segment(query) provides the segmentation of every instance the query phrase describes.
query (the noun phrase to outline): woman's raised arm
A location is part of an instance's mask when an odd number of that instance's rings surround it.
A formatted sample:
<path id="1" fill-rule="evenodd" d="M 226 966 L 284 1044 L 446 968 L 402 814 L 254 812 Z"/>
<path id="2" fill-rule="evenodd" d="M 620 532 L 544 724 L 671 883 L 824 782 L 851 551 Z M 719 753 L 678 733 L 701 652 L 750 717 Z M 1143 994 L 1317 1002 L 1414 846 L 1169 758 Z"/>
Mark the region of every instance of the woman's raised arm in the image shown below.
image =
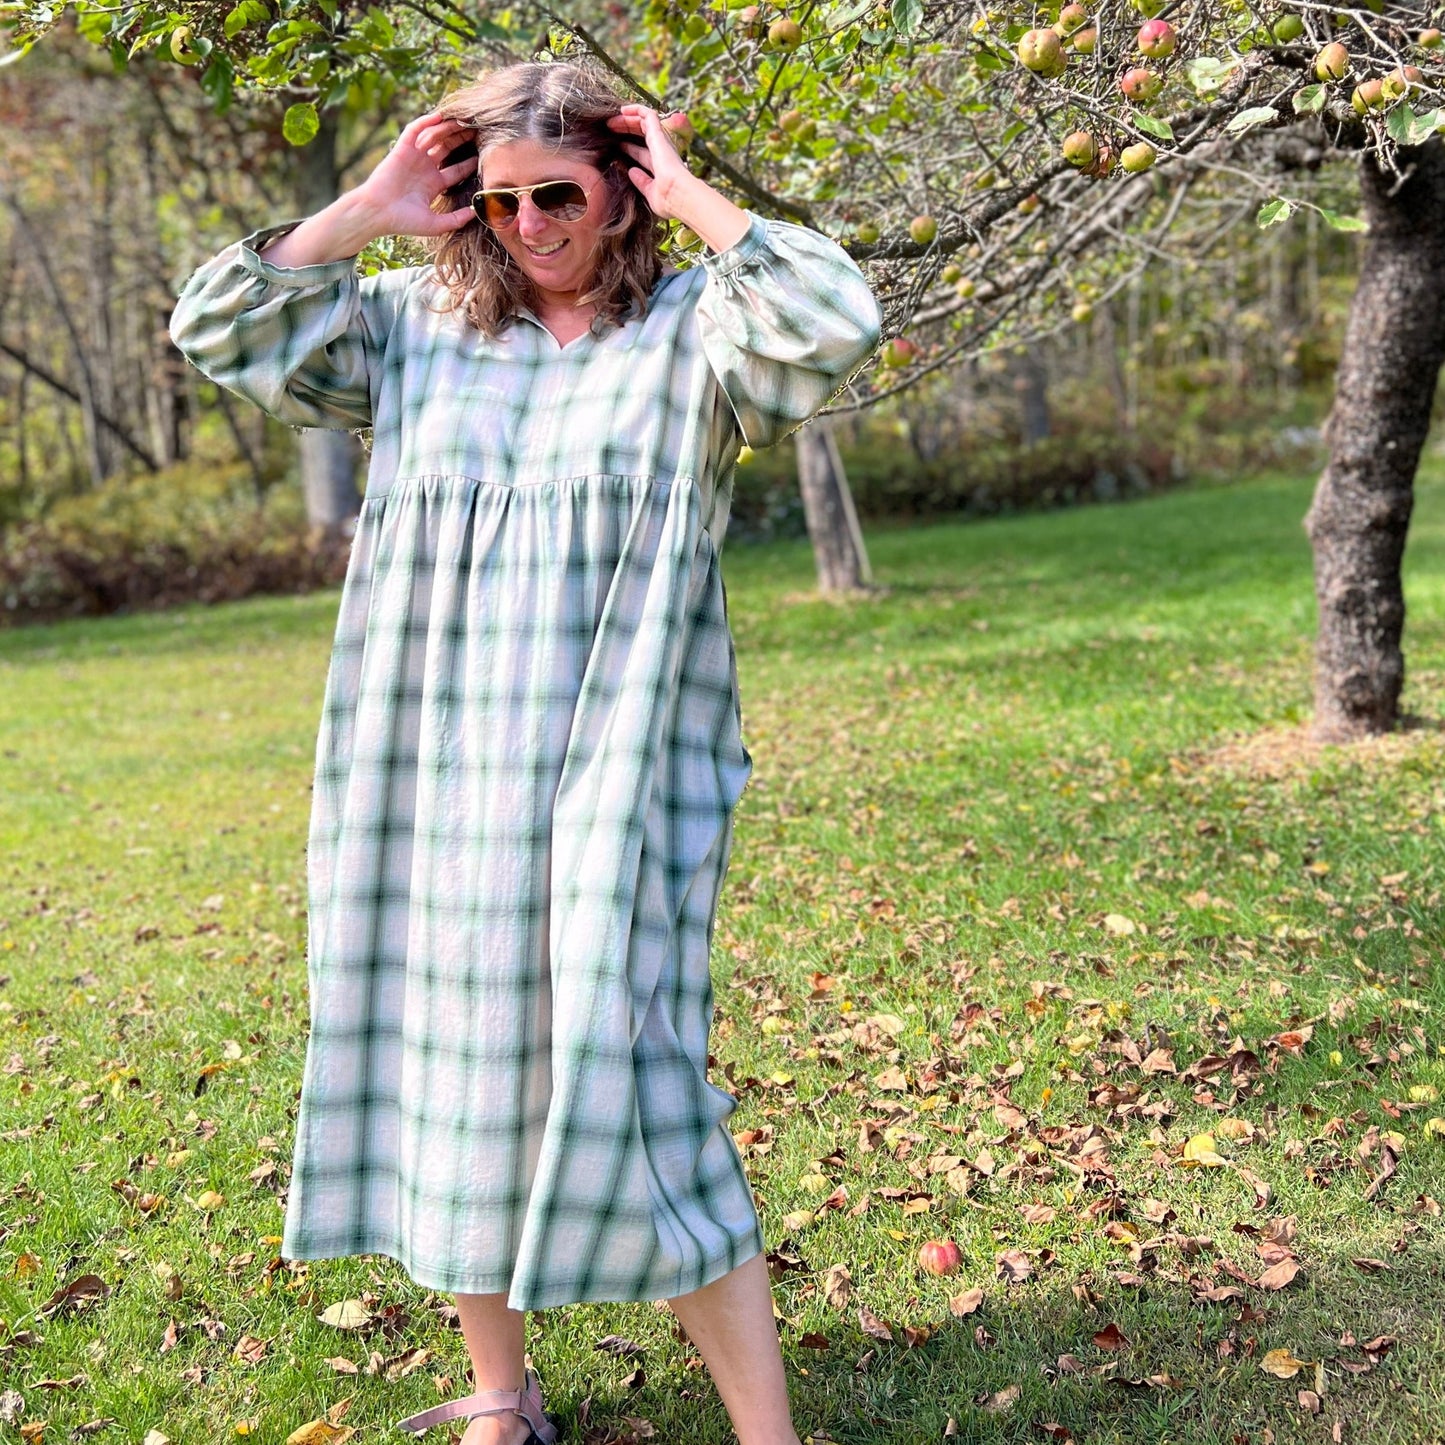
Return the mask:
<path id="1" fill-rule="evenodd" d="M 180 351 L 205 375 L 292 426 L 354 430 L 372 425 L 372 392 L 403 289 L 415 279 L 415 270 L 387 271 L 364 278 L 356 276 L 354 257 L 371 240 L 386 234 L 435 235 L 458 229 L 474 218 L 470 210 L 442 213 L 430 209 L 435 198 L 476 168 L 475 157 L 446 166 L 442 162 L 467 138 L 464 128 L 430 114 L 413 120 L 365 182 L 310 218 L 257 231 L 202 265 L 186 283 L 172 317 L 169 333 Z"/>

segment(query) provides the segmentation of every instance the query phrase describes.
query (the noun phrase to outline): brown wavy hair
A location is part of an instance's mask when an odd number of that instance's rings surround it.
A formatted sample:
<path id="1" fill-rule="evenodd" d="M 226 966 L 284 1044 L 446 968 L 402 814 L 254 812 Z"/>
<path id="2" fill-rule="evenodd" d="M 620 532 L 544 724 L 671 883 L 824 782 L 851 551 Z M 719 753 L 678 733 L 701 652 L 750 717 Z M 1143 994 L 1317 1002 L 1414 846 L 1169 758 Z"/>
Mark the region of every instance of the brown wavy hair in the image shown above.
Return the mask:
<path id="1" fill-rule="evenodd" d="M 660 250 L 665 230 L 627 175 L 629 160 L 606 121 L 619 113 L 623 101 L 600 70 L 577 62 L 517 63 L 481 74 L 476 82 L 445 97 L 436 112 L 472 128 L 476 137 L 446 156 L 446 165 L 483 154 L 494 145 L 525 139 L 550 146 L 600 170 L 611 212 L 602 227 L 594 282 L 578 302 L 597 306 L 590 328 L 596 333 L 621 324 L 630 313 L 643 314 L 662 269 Z M 501 333 L 518 304 L 537 310 L 537 290 L 487 226 L 478 222 L 427 242 L 438 282 L 449 295 L 437 310 L 461 312 L 465 320 L 490 338 Z M 474 173 L 439 197 L 436 210 L 447 212 L 469 207 L 480 182 Z"/>

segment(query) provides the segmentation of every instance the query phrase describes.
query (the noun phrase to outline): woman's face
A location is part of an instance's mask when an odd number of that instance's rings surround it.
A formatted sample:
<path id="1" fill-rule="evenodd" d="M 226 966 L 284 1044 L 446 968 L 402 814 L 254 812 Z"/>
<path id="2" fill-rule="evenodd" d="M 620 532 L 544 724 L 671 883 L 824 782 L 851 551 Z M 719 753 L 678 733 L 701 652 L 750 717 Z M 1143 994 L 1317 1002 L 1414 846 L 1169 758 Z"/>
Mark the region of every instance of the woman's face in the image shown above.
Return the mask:
<path id="1" fill-rule="evenodd" d="M 491 146 L 480 158 L 479 177 L 481 188 L 519 188 L 557 180 L 575 180 L 588 192 L 586 213 L 574 221 L 559 221 L 537 210 L 530 195 L 522 195 L 517 218 L 493 234 L 546 300 L 559 304 L 569 304 L 591 284 L 599 242 L 599 230 L 608 218 L 608 194 L 600 171 L 591 163 L 533 140 L 516 140 Z"/>

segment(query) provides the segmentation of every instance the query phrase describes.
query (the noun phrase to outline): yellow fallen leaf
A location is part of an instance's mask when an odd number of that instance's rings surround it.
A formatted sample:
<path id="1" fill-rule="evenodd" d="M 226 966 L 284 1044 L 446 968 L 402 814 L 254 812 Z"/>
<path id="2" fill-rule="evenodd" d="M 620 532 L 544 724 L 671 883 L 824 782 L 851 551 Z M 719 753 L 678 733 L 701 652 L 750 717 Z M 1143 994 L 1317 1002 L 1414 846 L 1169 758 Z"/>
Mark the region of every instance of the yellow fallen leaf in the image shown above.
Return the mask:
<path id="1" fill-rule="evenodd" d="M 1104 930 L 1114 936 L 1128 936 L 1136 933 L 1136 924 L 1126 916 L 1115 913 L 1110 913 L 1105 916 L 1103 923 Z"/>
<path id="2" fill-rule="evenodd" d="M 1434 1084 L 1420 1084 L 1411 1086 L 1408 1091 L 1409 1099 L 1413 1102 L 1435 1102 L 1439 1097 L 1439 1090 Z"/>
<path id="3" fill-rule="evenodd" d="M 205 1190 L 195 1200 L 197 1207 L 205 1211 L 213 1211 L 222 1207 L 226 1202 L 224 1195 L 214 1190 Z"/>
<path id="4" fill-rule="evenodd" d="M 291 1433 L 286 1440 L 286 1445 L 343 1445 L 356 1433 L 353 1427 L 335 1425 L 323 1419 L 317 1419 L 309 1422 Z"/>
<path id="5" fill-rule="evenodd" d="M 783 1216 L 782 1225 L 785 1233 L 795 1233 L 806 1229 L 813 1225 L 816 1219 L 815 1211 L 804 1209 L 791 1212 Z"/>
<path id="6" fill-rule="evenodd" d="M 1302 1370 L 1308 1368 L 1308 1363 L 1295 1358 L 1288 1349 L 1281 1348 L 1269 1351 L 1261 1358 L 1260 1366 L 1266 1373 L 1278 1378 L 1285 1379 L 1291 1378 Z"/>
<path id="7" fill-rule="evenodd" d="M 1424 1132 L 1428 1135 L 1440 1137 L 1445 1137 L 1445 1118 L 1433 1117 L 1425 1121 Z"/>
<path id="8" fill-rule="evenodd" d="M 1214 1135 L 1205 1133 L 1191 1137 L 1185 1144 L 1183 1154 L 1183 1163 L 1205 1167 L 1223 1167 L 1227 1161 L 1216 1152 Z"/>

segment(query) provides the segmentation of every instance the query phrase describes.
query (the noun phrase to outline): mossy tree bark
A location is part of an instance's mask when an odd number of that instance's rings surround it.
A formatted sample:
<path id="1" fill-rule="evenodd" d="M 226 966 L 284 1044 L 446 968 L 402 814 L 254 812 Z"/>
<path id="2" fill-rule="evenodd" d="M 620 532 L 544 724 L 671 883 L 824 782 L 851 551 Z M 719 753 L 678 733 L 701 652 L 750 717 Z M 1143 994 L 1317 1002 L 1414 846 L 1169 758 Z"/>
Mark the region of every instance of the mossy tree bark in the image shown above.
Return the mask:
<path id="1" fill-rule="evenodd" d="M 1405 614 L 1401 567 L 1413 502 L 1413 482 L 1426 436 L 1445 346 L 1445 143 L 1436 140 L 1398 153 L 1402 176 L 1383 172 L 1371 156 L 1361 164 L 1364 211 L 1370 227 L 1349 316 L 1326 438 L 1330 454 L 1304 525 L 1313 547 L 1319 617 L 1315 661 L 1315 736 L 1322 741 L 1346 741 L 1391 730 L 1397 722 L 1405 669 L 1401 643 Z"/>

